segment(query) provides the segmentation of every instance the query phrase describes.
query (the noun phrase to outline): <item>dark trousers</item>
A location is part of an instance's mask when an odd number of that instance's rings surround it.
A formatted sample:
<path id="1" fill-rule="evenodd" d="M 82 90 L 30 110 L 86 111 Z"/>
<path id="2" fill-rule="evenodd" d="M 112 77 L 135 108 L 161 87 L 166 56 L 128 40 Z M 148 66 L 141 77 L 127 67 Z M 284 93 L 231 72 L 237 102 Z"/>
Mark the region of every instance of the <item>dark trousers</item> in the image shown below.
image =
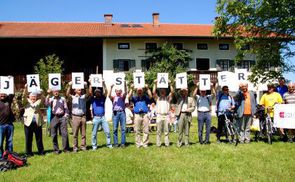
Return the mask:
<path id="1" fill-rule="evenodd" d="M 224 115 L 220 115 L 219 117 L 218 115 L 218 123 L 217 134 L 217 138 L 219 141 L 222 134 L 222 131 L 225 127 L 225 117 Z M 231 120 L 229 121 L 233 121 L 233 117 L 231 115 L 227 115 L 227 118 Z M 228 138 L 227 132 L 226 131 L 225 133 L 227 140 Z"/>
<path id="2" fill-rule="evenodd" d="M 53 148 L 55 151 L 59 151 L 58 140 L 58 130 L 60 126 L 62 138 L 62 143 L 63 149 L 64 151 L 68 151 L 69 149 L 68 130 L 67 132 L 67 121 L 65 117 L 62 117 L 54 116 L 50 123 L 51 129 L 51 134 L 53 141 Z"/>
<path id="3" fill-rule="evenodd" d="M 202 139 L 203 130 L 204 122 L 206 125 L 206 135 L 205 142 L 209 142 L 210 141 L 209 136 L 210 138 L 211 121 L 211 113 L 209 112 L 198 112 L 198 132 L 199 142 L 202 143 L 203 143 L 203 137 Z"/>
<path id="4" fill-rule="evenodd" d="M 26 153 L 28 154 L 32 154 L 32 148 L 33 134 L 35 133 L 36 144 L 38 149 L 38 153 L 40 154 L 44 152 L 43 142 L 42 137 L 42 126 L 38 126 L 37 123 L 33 122 L 32 122 L 30 126 L 24 126 L 25 135 L 26 147 Z"/>

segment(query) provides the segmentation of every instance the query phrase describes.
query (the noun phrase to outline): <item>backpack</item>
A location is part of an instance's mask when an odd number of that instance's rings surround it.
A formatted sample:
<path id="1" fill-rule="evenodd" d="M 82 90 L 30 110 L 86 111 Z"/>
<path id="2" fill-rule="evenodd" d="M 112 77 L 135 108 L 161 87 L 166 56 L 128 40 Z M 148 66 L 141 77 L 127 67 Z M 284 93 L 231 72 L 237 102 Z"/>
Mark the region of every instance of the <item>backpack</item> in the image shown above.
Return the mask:
<path id="1" fill-rule="evenodd" d="M 9 170 L 16 169 L 16 166 L 11 162 L 7 160 L 3 159 L 1 159 L 0 162 L 0 172 L 5 172 Z"/>
<path id="2" fill-rule="evenodd" d="M 27 159 L 26 157 L 22 157 L 18 154 L 14 152 L 11 152 L 7 150 L 3 153 L 3 159 L 4 159 L 11 162 L 12 163 L 17 167 L 21 167 L 27 165 Z"/>

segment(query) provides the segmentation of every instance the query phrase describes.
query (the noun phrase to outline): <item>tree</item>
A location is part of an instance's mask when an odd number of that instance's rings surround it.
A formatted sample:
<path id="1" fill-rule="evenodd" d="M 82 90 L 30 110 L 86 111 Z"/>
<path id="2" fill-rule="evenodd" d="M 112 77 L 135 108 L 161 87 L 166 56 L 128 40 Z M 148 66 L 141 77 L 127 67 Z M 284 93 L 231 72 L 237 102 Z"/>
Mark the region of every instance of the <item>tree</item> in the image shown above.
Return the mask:
<path id="1" fill-rule="evenodd" d="M 235 46 L 238 52 L 238 53 L 235 59 L 237 62 L 241 61 L 246 54 L 250 53 L 256 55 L 256 63 L 252 68 L 252 74 L 250 78 L 255 83 L 262 79 L 262 83 L 271 78 L 276 78 L 284 72 L 287 71 L 294 71 L 294 67 L 290 64 L 289 60 L 295 53 L 290 49 L 290 45 L 295 45 L 294 39 L 295 35 L 295 1 L 289 0 L 217 0 L 217 6 L 216 10 L 219 15 L 215 20 L 215 26 L 214 33 L 217 37 L 226 36 L 233 37 Z M 245 49 L 246 46 L 250 46 L 249 50 Z"/>
<path id="2" fill-rule="evenodd" d="M 45 91 L 48 89 L 48 74 L 51 73 L 62 73 L 63 71 L 62 66 L 64 61 L 54 54 L 46 56 L 43 58 L 42 58 L 38 61 L 34 67 L 34 69 L 35 73 L 39 74 L 40 78 L 40 80 L 41 90 L 42 88 L 44 92 Z"/>
<path id="3" fill-rule="evenodd" d="M 187 67 L 190 60 L 192 60 L 191 56 L 190 55 L 191 50 L 178 49 L 174 47 L 171 43 L 165 42 L 162 46 L 155 49 L 151 49 L 146 51 L 146 55 L 151 55 L 144 61 L 149 62 L 150 66 L 150 67 L 146 73 L 145 71 L 145 78 L 146 82 L 150 85 L 152 85 L 153 81 L 157 78 L 157 73 L 168 73 L 169 75 L 169 80 L 174 81 L 177 73 L 186 72 L 187 72 Z M 133 80 L 132 75 L 130 72 L 127 76 L 127 80 Z M 188 80 L 192 81 L 192 76 L 189 76 Z"/>

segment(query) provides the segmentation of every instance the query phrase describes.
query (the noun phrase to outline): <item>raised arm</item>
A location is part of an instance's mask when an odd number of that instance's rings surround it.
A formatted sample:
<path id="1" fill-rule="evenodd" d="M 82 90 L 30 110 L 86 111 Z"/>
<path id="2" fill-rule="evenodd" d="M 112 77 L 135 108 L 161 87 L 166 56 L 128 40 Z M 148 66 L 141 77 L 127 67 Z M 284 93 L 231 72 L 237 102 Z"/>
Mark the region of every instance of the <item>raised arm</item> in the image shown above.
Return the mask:
<path id="1" fill-rule="evenodd" d="M 50 106 L 51 105 L 50 100 L 51 89 L 48 89 L 47 91 L 47 95 L 45 99 L 45 104 L 46 106 Z"/>
<path id="2" fill-rule="evenodd" d="M 22 96 L 22 103 L 23 105 L 27 104 L 28 101 L 27 96 L 28 93 L 27 88 L 27 84 L 25 84 L 25 85 Z"/>
<path id="3" fill-rule="evenodd" d="M 128 99 L 130 99 L 132 97 L 133 93 L 133 89 L 134 85 L 132 84 L 131 84 L 130 89 L 128 95 Z"/>
<path id="4" fill-rule="evenodd" d="M 212 98 L 216 97 L 217 84 L 215 83 L 211 83 L 211 94 Z"/>
<path id="5" fill-rule="evenodd" d="M 89 96 L 93 96 L 93 91 L 91 83 L 91 79 L 88 80 L 90 84 L 89 83 L 88 92 Z"/>
<path id="6" fill-rule="evenodd" d="M 171 80 L 168 80 L 168 81 L 170 85 L 170 92 L 168 96 L 169 103 L 170 101 L 171 103 L 174 93 L 174 88 L 172 83 Z"/>
<path id="7" fill-rule="evenodd" d="M 153 98 L 151 90 L 149 88 L 148 84 L 146 84 L 145 87 L 147 89 L 147 93 L 150 100 L 151 99 Z"/>
<path id="8" fill-rule="evenodd" d="M 85 92 L 85 96 L 88 97 L 89 97 L 89 88 L 87 82 L 84 82 Z"/>
<path id="9" fill-rule="evenodd" d="M 156 101 L 158 98 L 158 96 L 156 91 L 157 89 L 157 80 L 158 79 L 154 80 L 153 88 L 153 92 L 152 93 Z"/>
<path id="10" fill-rule="evenodd" d="M 108 93 L 108 96 L 110 100 L 112 100 L 112 96 L 111 95 L 114 85 L 113 83 L 110 87 L 110 89 Z"/>
<path id="11" fill-rule="evenodd" d="M 103 79 L 103 84 L 102 82 L 104 92 L 103 93 L 103 94 L 106 98 L 108 94 L 108 89 L 107 88 L 104 80 Z"/>
<path id="12" fill-rule="evenodd" d="M 71 90 L 72 82 L 71 80 L 68 84 L 68 87 L 66 92 L 66 96 L 69 97 L 71 96 L 70 92 Z"/>
<path id="13" fill-rule="evenodd" d="M 196 87 L 194 91 L 192 96 L 195 97 L 197 94 L 199 87 L 199 82 L 197 82 L 196 85 Z"/>

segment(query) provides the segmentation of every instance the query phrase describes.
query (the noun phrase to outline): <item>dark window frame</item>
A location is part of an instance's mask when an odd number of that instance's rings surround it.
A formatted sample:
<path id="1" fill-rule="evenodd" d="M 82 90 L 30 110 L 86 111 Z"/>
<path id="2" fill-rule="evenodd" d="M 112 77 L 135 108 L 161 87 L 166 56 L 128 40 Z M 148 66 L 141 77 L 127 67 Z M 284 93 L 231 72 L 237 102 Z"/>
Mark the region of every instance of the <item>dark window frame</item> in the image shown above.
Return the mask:
<path id="1" fill-rule="evenodd" d="M 229 50 L 229 44 L 225 43 L 221 43 L 220 45 L 219 43 L 219 50 Z M 226 46 L 226 47 L 225 48 L 225 46 Z"/>
<path id="2" fill-rule="evenodd" d="M 129 50 L 130 48 L 130 43 L 124 42 L 120 42 L 122 43 L 118 43 L 118 49 L 121 50 Z M 124 48 L 120 47 L 125 45 L 129 46 L 126 48 L 122 47 Z"/>
<path id="3" fill-rule="evenodd" d="M 200 50 L 208 50 L 208 44 L 206 43 L 198 43 L 197 45 L 197 49 Z"/>
<path id="4" fill-rule="evenodd" d="M 146 50 L 153 50 L 153 49 L 157 49 L 158 47 L 157 43 L 154 43 L 154 42 L 147 42 L 147 43 L 145 43 L 145 48 Z M 151 45 L 153 45 L 152 47 Z M 149 46 L 151 46 L 150 48 Z M 148 45 L 150 45 L 148 46 Z M 154 47 L 153 46 L 154 46 Z"/>

